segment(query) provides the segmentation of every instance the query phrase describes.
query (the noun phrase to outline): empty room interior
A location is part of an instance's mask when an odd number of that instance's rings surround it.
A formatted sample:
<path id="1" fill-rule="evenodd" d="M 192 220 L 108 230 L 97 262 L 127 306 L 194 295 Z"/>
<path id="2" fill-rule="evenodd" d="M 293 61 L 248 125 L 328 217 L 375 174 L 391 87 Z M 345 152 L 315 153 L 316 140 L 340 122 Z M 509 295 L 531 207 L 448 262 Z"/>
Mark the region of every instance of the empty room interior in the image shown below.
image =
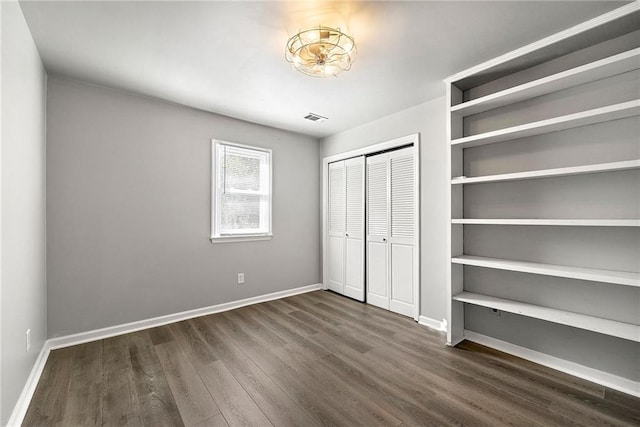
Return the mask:
<path id="1" fill-rule="evenodd" d="M 1 0 L 0 56 L 0 425 L 271 426 L 640 425 L 640 1 L 59 1 Z"/>

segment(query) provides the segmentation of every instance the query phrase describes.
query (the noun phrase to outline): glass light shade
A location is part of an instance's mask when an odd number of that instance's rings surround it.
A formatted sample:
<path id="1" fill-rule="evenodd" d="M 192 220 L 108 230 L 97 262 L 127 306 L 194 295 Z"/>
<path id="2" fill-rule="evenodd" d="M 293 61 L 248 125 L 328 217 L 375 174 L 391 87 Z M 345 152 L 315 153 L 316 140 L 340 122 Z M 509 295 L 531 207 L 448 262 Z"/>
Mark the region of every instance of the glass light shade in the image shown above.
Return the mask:
<path id="1" fill-rule="evenodd" d="M 293 68 L 307 75 L 318 77 L 337 76 L 340 72 L 349 70 L 355 59 L 357 51 L 353 37 L 342 32 L 337 28 L 318 26 L 319 27 L 301 31 L 289 39 L 286 46 L 285 57 L 287 61 L 292 63 Z"/>

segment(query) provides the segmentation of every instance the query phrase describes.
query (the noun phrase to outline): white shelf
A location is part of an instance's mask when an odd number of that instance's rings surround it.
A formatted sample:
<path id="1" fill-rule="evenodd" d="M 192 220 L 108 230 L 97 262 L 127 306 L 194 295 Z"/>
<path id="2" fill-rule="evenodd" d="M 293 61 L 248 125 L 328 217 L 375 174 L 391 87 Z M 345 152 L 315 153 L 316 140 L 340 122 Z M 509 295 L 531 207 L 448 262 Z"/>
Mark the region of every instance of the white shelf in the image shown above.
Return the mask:
<path id="1" fill-rule="evenodd" d="M 459 114 L 464 117 L 490 110 L 496 108 L 587 83 L 630 71 L 640 68 L 640 47 L 622 53 L 536 80 L 457 105 L 451 107 L 451 112 Z"/>
<path id="2" fill-rule="evenodd" d="M 452 224 L 485 225 L 505 225 L 560 226 L 577 226 L 600 227 L 640 227 L 640 220 L 638 219 L 559 219 L 483 219 L 461 218 L 461 219 L 451 219 Z"/>
<path id="3" fill-rule="evenodd" d="M 640 342 L 640 326 L 632 324 L 561 310 L 485 295 L 467 292 L 462 292 L 453 296 L 453 300 L 465 303 L 487 307 L 507 312 L 583 329 L 633 341 Z"/>
<path id="4" fill-rule="evenodd" d="M 493 131 L 452 140 L 450 145 L 460 147 L 467 148 L 512 140 L 537 135 L 559 131 L 614 120 L 640 115 L 640 100 L 635 100 L 562 116 Z"/>
<path id="5" fill-rule="evenodd" d="M 466 178 L 467 177 L 456 177 L 451 180 L 452 185 L 461 184 L 469 184 L 508 181 L 555 177 L 619 171 L 638 169 L 640 168 L 640 160 L 630 160 L 628 161 L 614 162 L 580 166 L 550 169 L 522 172 Z"/>
<path id="6" fill-rule="evenodd" d="M 558 265 L 528 262 L 465 255 L 450 258 L 452 263 L 473 266 L 512 271 L 566 278 L 592 281 L 622 285 L 636 287 L 640 287 L 640 273 L 610 270 L 606 270 Z"/>

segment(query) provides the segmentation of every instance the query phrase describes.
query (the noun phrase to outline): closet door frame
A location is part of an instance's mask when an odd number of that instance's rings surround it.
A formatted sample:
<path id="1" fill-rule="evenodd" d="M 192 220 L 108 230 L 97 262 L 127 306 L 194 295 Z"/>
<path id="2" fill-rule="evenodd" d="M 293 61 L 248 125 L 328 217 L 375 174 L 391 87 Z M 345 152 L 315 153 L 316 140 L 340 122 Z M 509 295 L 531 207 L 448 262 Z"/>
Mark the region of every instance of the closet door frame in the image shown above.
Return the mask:
<path id="1" fill-rule="evenodd" d="M 414 220 L 415 234 L 414 249 L 414 289 L 415 301 L 413 317 L 418 322 L 420 314 L 420 266 L 421 262 L 420 255 L 420 207 L 421 203 L 420 190 L 420 152 L 419 133 L 402 137 L 326 157 L 322 159 L 322 250 L 323 260 L 322 264 L 323 278 L 322 289 L 328 289 L 329 267 L 328 262 L 328 167 L 329 163 L 360 156 L 365 156 L 410 145 L 412 145 L 414 160 L 414 186 L 416 193 Z"/>

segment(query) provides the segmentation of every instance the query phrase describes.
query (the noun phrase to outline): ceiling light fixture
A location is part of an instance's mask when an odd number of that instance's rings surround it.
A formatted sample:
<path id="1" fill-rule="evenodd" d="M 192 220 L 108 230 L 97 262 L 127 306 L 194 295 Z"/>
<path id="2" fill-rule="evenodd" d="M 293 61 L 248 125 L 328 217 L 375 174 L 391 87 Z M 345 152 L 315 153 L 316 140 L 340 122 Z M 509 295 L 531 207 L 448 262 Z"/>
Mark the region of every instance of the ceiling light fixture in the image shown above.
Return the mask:
<path id="1" fill-rule="evenodd" d="M 340 72 L 349 70 L 357 52 L 354 39 L 337 28 L 326 27 L 321 25 L 316 28 L 300 31 L 289 39 L 286 46 L 285 59 L 293 64 L 293 68 L 309 76 L 320 77 L 337 76 Z"/>

